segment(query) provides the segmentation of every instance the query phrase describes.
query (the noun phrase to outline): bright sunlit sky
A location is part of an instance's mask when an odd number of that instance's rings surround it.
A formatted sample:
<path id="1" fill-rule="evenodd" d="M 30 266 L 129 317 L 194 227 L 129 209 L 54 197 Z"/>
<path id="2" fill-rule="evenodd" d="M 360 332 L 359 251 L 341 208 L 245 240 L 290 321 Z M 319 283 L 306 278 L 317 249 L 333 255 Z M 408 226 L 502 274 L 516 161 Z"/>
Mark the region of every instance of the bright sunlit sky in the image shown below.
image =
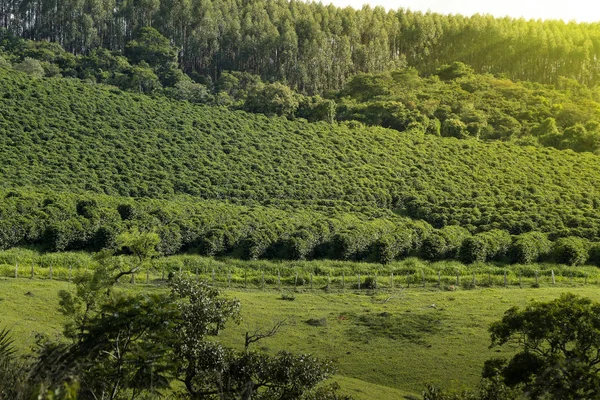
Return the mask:
<path id="1" fill-rule="evenodd" d="M 540 0 L 408 0 L 320 0 L 324 4 L 332 3 L 339 7 L 350 6 L 356 8 L 361 8 L 363 4 L 368 3 L 373 7 L 379 5 L 389 9 L 405 8 L 414 11 L 429 11 L 445 14 L 460 14 L 468 16 L 475 14 L 490 14 L 497 17 L 508 16 L 518 18 L 523 17 L 527 19 L 562 19 L 566 21 L 575 20 L 579 22 L 600 22 L 600 0 L 568 0 L 564 1 L 550 0 L 546 1 Z"/>

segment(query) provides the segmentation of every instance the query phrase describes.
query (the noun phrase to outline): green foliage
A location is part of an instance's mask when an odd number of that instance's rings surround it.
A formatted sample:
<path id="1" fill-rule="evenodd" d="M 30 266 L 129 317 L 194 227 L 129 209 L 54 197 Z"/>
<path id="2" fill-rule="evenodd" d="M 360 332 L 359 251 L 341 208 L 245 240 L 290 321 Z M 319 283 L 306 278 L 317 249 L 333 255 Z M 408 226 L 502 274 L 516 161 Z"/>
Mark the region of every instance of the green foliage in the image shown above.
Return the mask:
<path id="1" fill-rule="evenodd" d="M 441 135 L 447 137 L 454 137 L 460 139 L 468 138 L 469 134 L 467 130 L 467 125 L 458 119 L 445 119 L 441 126 Z"/>
<path id="2" fill-rule="evenodd" d="M 170 292 L 127 294 L 115 291 L 113 285 L 121 275 L 112 258 L 106 257 L 90 278 L 84 277 L 77 282 L 75 294 L 61 290 L 61 311 L 70 318 L 66 328 L 67 337 L 73 341 L 69 344 L 45 343 L 35 368 L 36 375 L 43 379 L 51 390 L 74 378 L 80 383 L 80 393 L 82 397 L 117 399 L 127 394 L 132 399 L 159 395 L 176 381 L 183 383 L 189 399 L 219 394 L 232 398 L 262 396 L 269 398 L 275 396 L 296 399 L 311 393 L 316 386 L 335 372 L 332 362 L 319 360 L 309 355 L 294 355 L 285 351 L 272 356 L 249 350 L 250 344 L 275 333 L 246 335 L 246 347 L 243 353 L 223 346 L 214 340 L 229 320 L 239 321 L 239 301 L 225 298 L 217 289 L 199 281 L 176 276 L 169 282 Z"/>
<path id="3" fill-rule="evenodd" d="M 335 122 L 337 104 L 334 101 L 329 99 L 324 99 L 317 95 L 318 96 L 302 96 L 299 102 L 298 109 L 295 115 L 300 118 L 304 118 L 311 122 L 324 121 L 331 123 Z"/>
<path id="4" fill-rule="evenodd" d="M 424 400 L 514 400 L 523 396 L 522 392 L 517 388 L 512 388 L 508 386 L 497 376 L 482 379 L 476 389 L 470 391 L 466 390 L 460 393 L 447 393 L 434 385 L 428 384 L 422 394 Z"/>
<path id="5" fill-rule="evenodd" d="M 26 73 L 36 78 L 40 78 L 44 76 L 45 72 L 41 62 L 35 59 L 28 57 L 26 57 L 21 63 L 14 65 L 14 69 L 18 71 Z"/>
<path id="6" fill-rule="evenodd" d="M 14 341 L 9 330 L 3 327 L 0 331 L 0 399 L 17 399 L 22 396 L 21 390 L 23 389 L 24 371 L 24 366 L 16 353 L 14 346 Z"/>
<path id="7" fill-rule="evenodd" d="M 425 239 L 421 248 L 421 253 L 423 257 L 429 260 L 438 260 L 448 258 L 457 258 L 458 253 L 463 245 L 463 242 L 469 237 L 469 232 L 462 227 L 450 225 L 433 232 Z"/>
<path id="8" fill-rule="evenodd" d="M 400 9 L 388 11 L 369 7 L 356 10 L 323 6 L 317 3 L 286 3 L 250 1 L 235 4 L 224 0 L 213 1 L 206 7 L 197 8 L 185 2 L 151 1 L 135 3 L 57 3 L 52 7 L 42 7 L 37 3 L 18 0 L 3 5 L 3 15 L 11 16 L 0 20 L 0 44 L 8 50 L 23 53 L 34 50 L 42 57 L 51 58 L 57 55 L 53 41 L 63 44 L 67 54 L 86 54 L 101 46 L 113 51 L 132 50 L 141 44 L 146 54 L 170 59 L 174 52 L 167 50 L 171 43 L 176 50 L 182 69 L 188 73 L 217 79 L 225 71 L 244 71 L 259 75 L 267 82 L 286 81 L 292 87 L 313 95 L 340 88 L 350 76 L 363 72 L 375 72 L 409 65 L 424 75 L 438 74 L 441 79 L 459 80 L 469 77 L 472 69 L 480 73 L 504 74 L 513 79 L 550 83 L 583 92 L 572 83 L 575 79 L 591 88 L 598 84 L 598 27 L 594 24 L 582 24 L 553 21 L 495 18 L 490 15 L 445 15 Z M 17 40 L 16 34 L 38 41 L 38 47 L 25 46 Z M 128 47 L 127 42 L 133 37 L 137 45 Z M 64 64 L 68 66 L 68 56 L 61 54 Z"/>
<path id="9" fill-rule="evenodd" d="M 555 87 L 503 79 L 489 75 L 474 74 L 465 64 L 456 63 L 441 69 L 442 81 L 437 76 L 421 77 L 412 69 L 358 75 L 351 78 L 342 90 L 337 93 L 339 105 L 338 120 L 357 120 L 369 125 L 377 125 L 417 134 L 421 132 L 462 139 L 477 138 L 488 140 L 512 140 L 522 145 L 548 146 L 560 149 L 570 149 L 580 152 L 597 152 L 599 144 L 597 122 L 600 118 L 598 111 L 598 96 L 589 90 L 576 92 Z"/>
<path id="10" fill-rule="evenodd" d="M 460 250 L 460 256 L 462 260 L 468 263 L 479 262 L 483 262 L 494 259 L 501 259 L 507 254 L 512 242 L 511 236 L 505 231 L 495 229 L 487 232 L 483 232 L 466 238 L 463 243 Z"/>
<path id="11" fill-rule="evenodd" d="M 13 68 L 12 67 L 11 63 L 1 54 L 0 55 L 0 68 L 9 69 Z"/>
<path id="12" fill-rule="evenodd" d="M 146 232 L 140 233 L 135 227 L 134 230 L 130 232 L 124 232 L 117 237 L 117 243 L 119 247 L 125 248 L 137 258 L 139 266 L 157 254 L 156 247 L 162 241 L 159 235 L 153 232 Z"/>
<path id="13" fill-rule="evenodd" d="M 572 236 L 591 241 L 599 241 L 600 219 L 596 210 L 600 202 L 597 180 L 598 161 L 594 155 L 517 146 L 507 143 L 481 143 L 474 140 L 462 141 L 350 124 L 310 123 L 248 114 L 172 100 L 125 93 L 114 88 L 63 79 L 35 79 L 3 68 L 0 72 L 2 105 L 0 152 L 2 185 L 0 207 L 0 246 L 39 245 L 54 251 L 116 249 L 118 235 L 125 231 L 156 232 L 159 238 L 156 250 L 165 255 L 193 250 L 208 255 L 234 254 L 240 257 L 297 259 L 323 257 L 372 260 L 384 263 L 421 252 L 431 259 L 456 258 L 468 235 L 483 235 L 469 242 L 474 249 L 464 252 L 465 261 L 504 259 L 508 233 L 516 235 L 512 253 L 514 262 L 529 262 L 549 254 L 548 244 L 539 235 L 552 239 Z M 237 93 L 261 84 L 254 75 L 234 73 L 217 85 L 222 92 Z M 124 61 L 109 53 L 96 52 L 89 56 L 99 77 L 104 66 Z M 409 70 L 390 74 L 390 79 L 416 86 L 420 78 Z M 477 115 L 466 103 L 460 106 L 472 114 Z M 123 64 L 123 71 L 141 67 Z M 588 123 L 585 131 L 597 129 L 593 123 Z M 508 93 L 518 89 L 508 84 Z"/>
<path id="14" fill-rule="evenodd" d="M 357 120 L 368 125 L 376 125 L 402 131 L 409 130 L 416 135 L 426 133 L 461 138 L 479 138 L 487 140 L 511 140 L 521 145 L 540 145 L 583 152 L 598 152 L 600 144 L 598 94 L 572 79 L 559 77 L 554 86 L 512 81 L 487 74 L 478 76 L 467 64 L 457 61 L 438 68 L 436 74 L 421 78 L 415 67 L 407 67 L 402 60 L 384 63 L 375 75 L 367 62 L 366 70 L 348 79 L 350 75 L 332 76 L 321 82 L 312 81 L 308 86 L 294 84 L 295 80 L 316 79 L 322 74 L 302 73 L 294 66 L 296 74 L 284 69 L 274 75 L 262 65 L 255 70 L 239 64 L 243 71 L 226 71 L 227 63 L 219 62 L 210 69 L 201 68 L 207 54 L 196 54 L 188 61 L 185 53 L 192 47 L 184 43 L 181 48 L 172 45 L 170 40 L 156 29 L 148 26 L 137 26 L 133 40 L 128 36 L 124 48 L 129 61 L 121 56 L 123 47 L 108 43 L 110 49 L 94 48 L 77 57 L 53 42 L 24 40 L 1 30 L 7 53 L 23 69 L 41 77 L 29 63 L 40 62 L 45 76 L 53 77 L 66 76 L 115 85 L 124 90 L 150 94 L 161 93 L 172 98 L 198 103 L 208 103 L 270 115 L 305 118 L 309 121 Z M 212 39 L 207 42 L 193 43 L 201 48 L 209 47 L 215 43 Z M 357 55 L 353 65 L 364 63 L 364 57 Z M 341 91 L 323 90 L 330 85 Z M 318 95 L 307 95 L 320 93 L 332 98 L 324 99 Z M 336 73 L 328 68 L 324 75 Z M 302 62 L 296 57 L 294 63 Z"/>
<path id="15" fill-rule="evenodd" d="M 474 72 L 471 67 L 461 62 L 456 61 L 449 65 L 447 64 L 438 68 L 435 74 L 442 80 L 454 80 L 458 78 L 462 78 L 471 76 Z"/>
<path id="16" fill-rule="evenodd" d="M 596 396 L 600 378 L 596 366 L 600 361 L 598 357 L 600 345 L 600 304 L 593 302 L 589 299 L 570 294 L 564 294 L 559 298 L 549 302 L 533 302 L 522 310 L 514 307 L 506 311 L 503 318 L 490 327 L 492 346 L 501 346 L 510 342 L 518 345 L 519 351 L 505 366 L 501 366 L 500 372 L 507 384 L 511 386 L 523 384 L 530 397 L 535 398 L 546 396 L 563 399 L 592 398 Z"/>
<path id="17" fill-rule="evenodd" d="M 168 39 L 160 34 L 156 29 L 149 27 L 142 27 L 134 39 L 126 44 L 125 54 L 132 64 L 147 65 L 159 76 L 162 84 L 168 86 L 173 86 L 179 81 L 174 77 L 173 70 L 177 70 L 177 53 L 175 48 L 171 46 Z"/>
<path id="18" fill-rule="evenodd" d="M 179 100 L 185 100 L 194 103 L 212 103 L 212 96 L 205 86 L 194 82 L 190 79 L 186 77 L 181 79 L 180 81 L 175 84 L 173 88 L 166 88 L 165 91 L 169 97 Z"/>
<path id="19" fill-rule="evenodd" d="M 577 237 L 568 237 L 557 239 L 554 244 L 554 255 L 557 262 L 573 266 L 584 264 L 588 259 L 589 254 L 588 250 L 589 244 L 584 240 Z"/>
<path id="20" fill-rule="evenodd" d="M 249 92 L 243 107 L 247 111 L 264 114 L 270 116 L 276 115 L 290 117 L 294 115 L 299 105 L 295 95 L 290 88 L 280 83 L 273 83 L 271 84 L 261 85 L 254 88 Z"/>
<path id="21" fill-rule="evenodd" d="M 516 263 L 528 264 L 536 261 L 548 255 L 551 250 L 551 243 L 543 233 L 537 232 L 529 232 L 516 236 L 511 247 L 509 255 L 512 261 Z"/>

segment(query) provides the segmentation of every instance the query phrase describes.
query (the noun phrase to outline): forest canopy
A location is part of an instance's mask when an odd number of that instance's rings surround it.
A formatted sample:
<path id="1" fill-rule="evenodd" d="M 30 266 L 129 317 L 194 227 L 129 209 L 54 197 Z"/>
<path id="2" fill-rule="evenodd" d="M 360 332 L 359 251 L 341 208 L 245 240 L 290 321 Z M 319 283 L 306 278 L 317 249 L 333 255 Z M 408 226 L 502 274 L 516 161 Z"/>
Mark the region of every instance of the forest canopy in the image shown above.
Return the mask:
<path id="1" fill-rule="evenodd" d="M 350 76 L 362 72 L 379 72 L 404 66 L 412 66 L 426 76 L 435 72 L 440 66 L 459 61 L 471 66 L 479 73 L 505 74 L 510 79 L 557 84 L 562 76 L 591 87 L 599 83 L 600 75 L 600 24 L 578 24 L 573 22 L 529 20 L 476 15 L 470 17 L 417 12 L 401 9 L 387 11 L 383 8 L 365 6 L 359 10 L 293 0 L 254 0 L 241 2 L 232 0 L 192 1 L 159 0 L 142 2 L 116 2 L 112 0 L 93 0 L 84 2 L 35 0 L 1 0 L 0 5 L 0 26 L 20 37 L 37 41 L 49 41 L 61 45 L 68 53 L 88 55 L 97 48 L 123 52 L 143 27 L 154 27 L 177 49 L 178 60 L 184 72 L 201 75 L 214 82 L 223 71 L 241 71 L 258 75 L 265 81 L 282 81 L 300 92 L 312 95 L 340 89 Z"/>

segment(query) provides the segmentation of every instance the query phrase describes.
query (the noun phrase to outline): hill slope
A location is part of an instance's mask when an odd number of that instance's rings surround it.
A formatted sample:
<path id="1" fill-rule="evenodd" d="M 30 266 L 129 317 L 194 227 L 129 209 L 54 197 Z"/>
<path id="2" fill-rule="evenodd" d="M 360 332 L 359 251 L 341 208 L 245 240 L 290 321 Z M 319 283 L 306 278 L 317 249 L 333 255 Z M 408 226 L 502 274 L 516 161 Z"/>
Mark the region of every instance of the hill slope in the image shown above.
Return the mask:
<path id="1" fill-rule="evenodd" d="M 598 240 L 600 225 L 597 209 L 600 205 L 600 160 L 594 155 L 493 143 L 401 133 L 394 130 L 291 121 L 181 102 L 126 93 L 100 85 L 90 85 L 66 79 L 34 79 L 24 74 L 0 69 L 0 175 L 4 192 L 25 187 L 35 190 L 168 199 L 181 195 L 191 195 L 185 202 L 207 199 L 278 208 L 293 208 L 356 213 L 405 221 L 404 217 L 426 221 L 437 228 L 449 225 L 461 225 L 473 233 L 498 228 L 516 234 L 538 229 L 555 237 L 573 235 Z"/>

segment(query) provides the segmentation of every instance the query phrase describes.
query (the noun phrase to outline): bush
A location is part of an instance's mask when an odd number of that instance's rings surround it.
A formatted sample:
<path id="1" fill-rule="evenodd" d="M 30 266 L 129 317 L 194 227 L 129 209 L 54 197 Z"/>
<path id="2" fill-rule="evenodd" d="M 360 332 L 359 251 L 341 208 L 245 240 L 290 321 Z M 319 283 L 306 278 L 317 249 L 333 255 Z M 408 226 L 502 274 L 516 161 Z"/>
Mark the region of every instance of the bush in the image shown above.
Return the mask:
<path id="1" fill-rule="evenodd" d="M 596 242 L 595 243 L 591 243 L 590 246 L 588 254 L 588 261 L 592 264 L 596 266 L 600 266 L 600 243 Z"/>
<path id="2" fill-rule="evenodd" d="M 489 247 L 487 241 L 479 235 L 477 235 L 465 239 L 461 247 L 460 254 L 460 258 L 466 263 L 485 262 L 488 256 L 489 252 Z"/>
<path id="3" fill-rule="evenodd" d="M 589 252 L 588 254 L 589 243 L 584 239 L 572 236 L 570 237 L 561 238 L 555 241 L 554 246 L 554 257 L 557 262 L 573 266 L 578 265 L 583 265 L 588 260 Z"/>
<path id="4" fill-rule="evenodd" d="M 460 120 L 455 118 L 444 120 L 441 127 L 441 135 L 445 137 L 453 137 L 457 138 L 462 139 L 469 137 L 469 132 L 467 129 L 467 125 Z"/>
<path id="5" fill-rule="evenodd" d="M 551 252 L 552 244 L 548 239 L 545 234 L 538 232 L 529 232 L 514 237 L 509 254 L 510 259 L 514 263 L 528 264 L 536 261 L 546 256 Z"/>
<path id="6" fill-rule="evenodd" d="M 510 246 L 512 240 L 510 234 L 505 231 L 496 229 L 491 231 L 477 234 L 471 237 L 466 238 L 460 250 L 460 259 L 467 263 L 480 262 L 484 262 L 490 259 L 499 258 L 503 257 L 507 252 Z"/>
<path id="7" fill-rule="evenodd" d="M 463 243 L 469 235 L 469 233 L 466 229 L 459 226 L 451 225 L 432 232 L 423 242 L 421 252 L 424 258 L 431 260 L 438 260 L 448 258 L 457 258 L 458 255 Z"/>
<path id="8" fill-rule="evenodd" d="M 44 77 L 45 73 L 44 69 L 40 61 L 36 60 L 32 58 L 26 57 L 21 63 L 14 65 L 14 69 L 18 71 L 24 72 L 34 77 L 39 78 Z"/>

